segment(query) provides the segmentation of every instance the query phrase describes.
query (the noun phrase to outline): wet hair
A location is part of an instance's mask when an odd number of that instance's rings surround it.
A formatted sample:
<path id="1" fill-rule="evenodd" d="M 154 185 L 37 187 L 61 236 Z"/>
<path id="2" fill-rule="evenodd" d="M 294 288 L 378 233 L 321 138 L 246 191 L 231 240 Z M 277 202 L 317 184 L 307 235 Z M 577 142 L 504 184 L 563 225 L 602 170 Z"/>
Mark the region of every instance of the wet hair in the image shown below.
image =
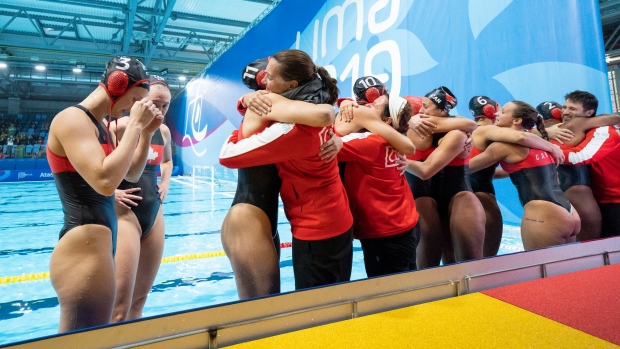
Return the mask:
<path id="1" fill-rule="evenodd" d="M 279 63 L 279 73 L 285 81 L 297 80 L 300 86 L 310 81 L 318 74 L 321 79 L 329 90 L 330 97 L 327 103 L 333 105 L 335 104 L 338 98 L 339 92 L 337 85 L 337 80 L 331 77 L 326 69 L 320 66 L 314 64 L 310 56 L 306 53 L 300 50 L 291 49 L 278 52 L 271 57 Z"/>
<path id="2" fill-rule="evenodd" d="M 577 90 L 572 92 L 565 95 L 565 99 L 577 103 L 581 103 L 585 111 L 593 110 L 593 114 L 590 116 L 595 116 L 597 111 L 598 105 L 598 99 L 592 94 L 586 91 Z"/>
<path id="3" fill-rule="evenodd" d="M 542 117 L 534 107 L 527 103 L 522 101 L 513 100 L 509 103 L 513 103 L 515 106 L 512 117 L 515 119 L 520 117 L 522 120 L 522 125 L 525 129 L 529 130 L 536 126 L 538 131 L 545 140 L 549 140 L 548 134 L 546 130 L 544 125 L 544 121 Z"/>
<path id="4" fill-rule="evenodd" d="M 394 127 L 394 125 L 392 125 L 398 132 L 403 133 L 407 132 L 408 128 L 409 128 L 408 123 L 412 116 L 412 111 L 413 113 L 412 107 L 410 103 L 405 103 L 404 107 L 401 110 L 398 116 L 399 123 L 398 127 Z M 389 109 L 389 104 L 386 104 L 382 112 L 381 118 L 384 122 L 387 118 L 391 117 Z"/>

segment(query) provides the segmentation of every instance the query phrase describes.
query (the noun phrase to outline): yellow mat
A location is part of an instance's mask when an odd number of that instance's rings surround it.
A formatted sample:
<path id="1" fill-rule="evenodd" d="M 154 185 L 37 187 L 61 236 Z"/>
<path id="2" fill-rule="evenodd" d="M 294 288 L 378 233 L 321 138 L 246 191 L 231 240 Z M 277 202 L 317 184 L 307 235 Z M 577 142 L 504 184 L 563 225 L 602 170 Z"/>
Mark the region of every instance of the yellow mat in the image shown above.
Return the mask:
<path id="1" fill-rule="evenodd" d="M 598 338 L 480 293 L 467 295 L 395 310 L 275 336 L 229 347 L 237 349 L 247 348 L 424 348 L 616 348 L 620 347 Z"/>

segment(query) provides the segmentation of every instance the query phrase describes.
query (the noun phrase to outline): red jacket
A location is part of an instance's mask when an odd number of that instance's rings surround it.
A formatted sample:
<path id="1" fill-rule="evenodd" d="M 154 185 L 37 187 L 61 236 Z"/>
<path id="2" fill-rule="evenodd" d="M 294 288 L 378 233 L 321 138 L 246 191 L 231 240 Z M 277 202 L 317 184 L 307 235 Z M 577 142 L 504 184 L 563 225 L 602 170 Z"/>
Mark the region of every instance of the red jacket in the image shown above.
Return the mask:
<path id="1" fill-rule="evenodd" d="M 238 130 L 234 131 L 223 146 L 220 155 L 220 164 L 230 168 L 240 168 L 275 163 L 278 168 L 282 183 L 280 194 L 284 205 L 285 213 L 291 225 L 293 236 L 301 240 L 322 240 L 340 235 L 352 227 L 353 222 L 346 193 L 339 176 L 337 162 L 325 163 L 318 155 L 321 146 L 329 137 L 330 127 L 313 127 L 294 124 L 274 123 L 263 131 L 239 141 Z"/>
<path id="2" fill-rule="evenodd" d="M 339 162 L 347 162 L 345 173 L 345 186 L 350 202 L 351 211 L 354 218 L 354 236 L 359 239 L 378 238 L 385 237 L 402 233 L 412 228 L 417 224 L 419 217 L 412 194 L 405 177 L 397 169 L 397 159 L 398 153 L 382 137 L 368 133 L 353 133 L 342 138 L 344 144 L 337 157 Z"/>
<path id="3" fill-rule="evenodd" d="M 620 167 L 620 135 L 615 127 L 611 126 L 605 126 L 588 131 L 584 140 L 578 146 L 566 149 L 563 149 L 565 157 L 565 163 L 570 164 L 590 164 L 591 185 L 592 191 L 598 203 L 620 203 Z"/>

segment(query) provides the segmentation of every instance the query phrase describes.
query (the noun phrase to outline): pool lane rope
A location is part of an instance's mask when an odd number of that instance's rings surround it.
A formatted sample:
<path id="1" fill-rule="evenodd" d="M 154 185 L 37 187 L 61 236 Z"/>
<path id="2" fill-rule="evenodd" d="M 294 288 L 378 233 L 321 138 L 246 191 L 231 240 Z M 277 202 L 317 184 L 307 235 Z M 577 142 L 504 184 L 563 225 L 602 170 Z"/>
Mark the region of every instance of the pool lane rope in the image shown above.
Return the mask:
<path id="1" fill-rule="evenodd" d="M 223 249 L 218 251 L 216 251 L 197 253 L 189 253 L 187 254 L 170 256 L 162 258 L 161 264 L 170 263 L 198 259 L 220 257 L 226 255 Z M 32 281 L 47 279 L 50 277 L 49 271 L 47 272 L 34 273 L 11 276 L 0 277 L 0 284 L 8 284 L 21 282 Z M 280 244 L 280 248 L 288 248 L 292 247 L 292 242 L 284 242 Z"/>

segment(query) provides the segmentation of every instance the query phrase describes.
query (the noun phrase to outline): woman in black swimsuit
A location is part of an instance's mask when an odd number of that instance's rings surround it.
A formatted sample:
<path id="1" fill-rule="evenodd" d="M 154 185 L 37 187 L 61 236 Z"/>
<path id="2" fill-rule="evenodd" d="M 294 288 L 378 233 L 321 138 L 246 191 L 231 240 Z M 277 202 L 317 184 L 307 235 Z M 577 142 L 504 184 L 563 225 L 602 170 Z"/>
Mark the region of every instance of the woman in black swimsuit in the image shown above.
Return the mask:
<path id="1" fill-rule="evenodd" d="M 161 123 L 162 116 L 153 103 L 145 99 L 149 88 L 148 79 L 142 63 L 130 57 L 118 56 L 109 61 L 99 87 L 78 105 L 61 111 L 52 121 L 46 151 L 63 207 L 65 225 L 61 231 L 59 240 L 52 253 L 50 263 L 50 275 L 52 284 L 57 294 L 61 312 L 59 332 L 104 324 L 110 322 L 115 296 L 114 254 L 117 223 L 114 208 L 114 191 L 124 177 L 137 180 L 146 160 L 151 136 Z M 130 111 L 130 118 L 123 141 L 114 150 L 109 133 L 102 123 L 106 115 L 117 119 L 126 111 Z"/>
<path id="2" fill-rule="evenodd" d="M 115 259 L 116 269 L 116 295 L 115 306 L 112 322 L 140 318 L 148 294 L 152 286 L 161 262 L 164 244 L 164 221 L 162 205 L 167 192 L 172 170 L 171 136 L 168 127 L 162 124 L 151 138 L 149 154 L 143 173 L 136 183 L 124 179 L 115 193 L 116 213 L 118 220 L 118 247 Z M 170 104 L 171 94 L 167 84 L 164 79 L 155 75 L 150 75 L 150 89 L 148 98 L 165 117 Z M 117 140 L 122 140 L 129 118 L 120 118 L 117 124 L 112 124 Z M 157 183 L 157 166 L 161 166 L 161 182 Z"/>

